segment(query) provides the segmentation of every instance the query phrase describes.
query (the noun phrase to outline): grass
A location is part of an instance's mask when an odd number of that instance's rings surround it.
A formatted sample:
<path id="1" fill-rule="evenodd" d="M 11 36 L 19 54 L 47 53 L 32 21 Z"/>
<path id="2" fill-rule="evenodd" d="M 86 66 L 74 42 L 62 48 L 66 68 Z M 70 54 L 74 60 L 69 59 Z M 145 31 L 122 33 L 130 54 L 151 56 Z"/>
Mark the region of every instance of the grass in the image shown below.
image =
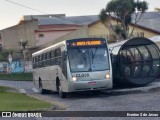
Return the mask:
<path id="1" fill-rule="evenodd" d="M 39 110 L 47 108 L 51 108 L 52 106 L 52 104 L 38 100 L 34 98 L 30 97 L 20 93 L 14 92 L 8 92 L 13 89 L 6 87 L 1 87 L 0 85 L 0 111 L 28 111 Z"/>
<path id="2" fill-rule="evenodd" d="M 4 87 L 0 86 L 0 93 L 3 93 L 9 91 L 7 90 L 12 90 L 12 89 L 8 87 Z"/>
<path id="3" fill-rule="evenodd" d="M 32 73 L 15 73 L 13 74 L 0 74 L 0 79 L 7 80 L 25 80 L 32 81 Z"/>

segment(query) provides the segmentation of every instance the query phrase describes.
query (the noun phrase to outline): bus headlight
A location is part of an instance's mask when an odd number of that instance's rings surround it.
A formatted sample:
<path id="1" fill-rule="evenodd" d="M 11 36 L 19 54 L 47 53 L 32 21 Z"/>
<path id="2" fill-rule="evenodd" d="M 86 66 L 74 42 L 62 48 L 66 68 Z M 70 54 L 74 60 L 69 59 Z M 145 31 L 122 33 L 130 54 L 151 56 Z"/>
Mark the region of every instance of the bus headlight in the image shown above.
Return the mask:
<path id="1" fill-rule="evenodd" d="M 77 81 L 77 77 L 74 77 L 73 75 L 72 79 L 73 81 Z"/>
<path id="2" fill-rule="evenodd" d="M 110 79 L 110 74 L 108 72 L 105 77 L 106 79 Z"/>

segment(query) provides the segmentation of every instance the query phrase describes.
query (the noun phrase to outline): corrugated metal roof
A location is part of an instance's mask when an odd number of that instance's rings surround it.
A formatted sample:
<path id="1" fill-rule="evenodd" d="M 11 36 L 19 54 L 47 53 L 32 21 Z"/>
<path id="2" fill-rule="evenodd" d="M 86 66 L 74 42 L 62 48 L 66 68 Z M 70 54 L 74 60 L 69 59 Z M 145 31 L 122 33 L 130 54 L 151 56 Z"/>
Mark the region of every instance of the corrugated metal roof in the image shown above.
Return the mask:
<path id="1" fill-rule="evenodd" d="M 148 12 L 144 13 L 141 19 L 153 19 L 160 18 L 160 12 Z M 135 14 L 133 14 L 132 17 L 135 18 Z M 139 13 L 139 15 L 140 15 L 140 14 Z"/>
<path id="2" fill-rule="evenodd" d="M 144 27 L 155 30 L 155 31 L 159 31 L 160 33 L 160 12 L 146 12 L 142 17 L 138 23 L 137 24 Z M 132 23 L 134 23 L 135 15 L 134 13 L 132 17 L 133 19 Z"/>
<path id="3" fill-rule="evenodd" d="M 90 15 L 88 16 L 75 16 L 69 17 L 65 17 L 67 20 L 72 21 L 76 24 L 83 25 L 87 25 L 96 21 L 99 20 L 98 16 L 96 15 Z"/>
<path id="4" fill-rule="evenodd" d="M 98 15 L 87 15 L 85 16 L 72 16 L 68 17 L 64 16 L 58 17 L 54 16 L 48 17 L 35 16 L 36 18 L 37 20 L 38 18 L 39 25 L 44 25 L 63 24 L 67 24 L 72 25 L 70 24 L 81 25 L 87 25 L 92 23 L 98 20 L 99 20 Z M 152 29 L 156 31 L 159 31 L 160 33 L 160 12 L 146 12 L 142 17 L 138 23 L 138 25 L 142 26 L 146 28 Z M 133 19 L 135 18 L 135 14 L 132 15 Z M 34 18 L 34 15 L 32 15 L 32 18 Z M 134 20 L 131 22 L 134 23 Z"/>
<path id="5" fill-rule="evenodd" d="M 152 29 L 160 32 L 160 18 L 155 18 L 157 19 L 142 19 L 138 22 L 138 26 L 139 25 Z"/>
<path id="6" fill-rule="evenodd" d="M 45 18 L 38 18 L 38 21 L 39 25 L 45 25 L 58 24 L 75 24 L 75 23 L 63 18 L 59 17 L 49 17 Z"/>
<path id="7" fill-rule="evenodd" d="M 47 18 L 41 17 L 37 18 L 40 25 L 44 25 L 55 24 L 70 24 L 83 25 L 87 25 L 98 20 L 99 20 L 97 15 L 92 15 L 88 16 L 79 16 L 65 17 L 45 17 Z"/>

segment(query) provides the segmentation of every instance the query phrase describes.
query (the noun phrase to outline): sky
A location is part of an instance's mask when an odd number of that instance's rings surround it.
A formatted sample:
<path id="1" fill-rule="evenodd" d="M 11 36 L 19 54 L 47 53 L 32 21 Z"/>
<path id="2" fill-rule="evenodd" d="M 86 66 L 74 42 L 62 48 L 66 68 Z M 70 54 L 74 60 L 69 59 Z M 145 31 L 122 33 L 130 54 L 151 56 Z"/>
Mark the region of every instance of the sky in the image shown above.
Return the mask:
<path id="1" fill-rule="evenodd" d="M 25 15 L 30 15 L 49 14 L 66 14 L 66 16 L 71 16 L 90 15 L 95 15 L 99 14 L 100 10 L 106 6 L 107 2 L 111 1 L 109 0 L 7 0 L 0 0 L 0 30 L 1 30 L 5 28 L 13 26 L 17 24 L 22 16 Z M 146 0 L 149 4 L 149 11 L 154 11 L 154 8 L 159 7 L 160 9 L 160 0 Z M 10 1 L 18 3 L 31 8 L 38 10 L 39 11 L 35 11 L 18 5 L 8 2 L 9 1 Z M 40 11 L 42 12 L 37 12 Z"/>

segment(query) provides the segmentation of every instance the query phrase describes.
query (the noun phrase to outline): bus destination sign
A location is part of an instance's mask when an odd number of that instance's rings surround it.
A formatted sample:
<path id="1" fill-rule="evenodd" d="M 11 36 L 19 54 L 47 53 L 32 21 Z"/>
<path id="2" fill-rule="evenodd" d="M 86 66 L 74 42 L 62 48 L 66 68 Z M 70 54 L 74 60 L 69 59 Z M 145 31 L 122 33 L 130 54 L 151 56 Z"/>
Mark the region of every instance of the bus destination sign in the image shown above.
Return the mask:
<path id="1" fill-rule="evenodd" d="M 75 47 L 78 46 L 85 46 L 98 45 L 102 45 L 102 41 L 98 40 L 93 40 L 95 41 L 91 40 L 93 41 L 79 41 L 73 42 L 72 41 L 71 46 Z"/>

